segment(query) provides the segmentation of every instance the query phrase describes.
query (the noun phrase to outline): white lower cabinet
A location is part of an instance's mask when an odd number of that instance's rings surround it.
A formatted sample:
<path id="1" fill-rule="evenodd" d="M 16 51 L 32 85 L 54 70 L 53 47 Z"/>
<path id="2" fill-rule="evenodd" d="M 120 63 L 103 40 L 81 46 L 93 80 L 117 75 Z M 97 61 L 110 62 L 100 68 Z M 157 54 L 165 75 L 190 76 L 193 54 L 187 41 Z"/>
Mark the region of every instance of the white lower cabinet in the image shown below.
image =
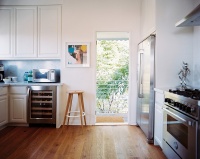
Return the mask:
<path id="1" fill-rule="evenodd" d="M 154 141 L 155 145 L 159 145 L 162 149 L 163 133 L 163 110 L 162 108 L 164 104 L 164 93 L 156 92 L 155 93 L 155 113 L 154 128 Z"/>
<path id="2" fill-rule="evenodd" d="M 10 95 L 10 122 L 25 123 L 27 122 L 27 113 L 26 104 L 27 106 L 26 99 L 26 95 Z"/>
<path id="3" fill-rule="evenodd" d="M 9 121 L 12 123 L 27 123 L 27 92 L 27 87 L 25 86 L 21 86 L 19 87 L 15 86 L 11 86 L 9 90 L 10 96 L 9 94 L 9 98 L 10 104 L 9 102 L 10 110 L 10 116 Z"/>
<path id="4" fill-rule="evenodd" d="M 155 139 L 159 146 L 162 147 L 163 133 L 163 111 L 160 105 L 156 104 L 155 105 L 155 130 L 154 135 L 155 133 Z"/>
<path id="5" fill-rule="evenodd" d="M 7 92 L 8 94 L 8 88 L 6 87 L 0 87 L 0 126 L 2 126 L 8 123 L 8 97 Z"/>
<path id="6" fill-rule="evenodd" d="M 0 126 L 2 126 L 8 123 L 8 99 L 7 95 L 1 95 L 0 98 Z"/>

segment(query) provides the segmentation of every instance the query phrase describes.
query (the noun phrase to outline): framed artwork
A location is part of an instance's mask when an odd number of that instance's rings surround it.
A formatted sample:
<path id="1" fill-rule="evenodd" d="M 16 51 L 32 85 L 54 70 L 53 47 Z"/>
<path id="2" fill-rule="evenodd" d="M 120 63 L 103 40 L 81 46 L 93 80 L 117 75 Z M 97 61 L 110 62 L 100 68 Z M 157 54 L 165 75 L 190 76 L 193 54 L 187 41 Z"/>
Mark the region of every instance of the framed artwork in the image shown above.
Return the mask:
<path id="1" fill-rule="evenodd" d="M 66 67 L 90 67 L 90 43 L 78 42 L 79 43 L 75 42 L 69 42 L 71 43 L 66 43 Z"/>

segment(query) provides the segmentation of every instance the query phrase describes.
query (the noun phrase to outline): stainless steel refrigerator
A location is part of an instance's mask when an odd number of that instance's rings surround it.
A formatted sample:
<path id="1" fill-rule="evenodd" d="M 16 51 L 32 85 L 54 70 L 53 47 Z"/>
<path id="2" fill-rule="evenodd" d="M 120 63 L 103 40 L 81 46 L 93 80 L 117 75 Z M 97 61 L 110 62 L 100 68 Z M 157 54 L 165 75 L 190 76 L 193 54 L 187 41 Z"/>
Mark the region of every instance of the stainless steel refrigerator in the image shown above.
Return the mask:
<path id="1" fill-rule="evenodd" d="M 138 77 L 137 79 L 138 91 L 137 106 L 136 121 L 138 125 L 142 130 L 146 136 L 147 138 L 147 142 L 149 143 L 153 143 L 154 133 L 154 118 L 155 100 L 154 96 L 155 76 L 155 70 L 154 72 L 155 64 L 155 57 L 154 59 L 155 51 L 155 35 L 151 35 L 143 41 L 142 42 L 138 44 Z"/>

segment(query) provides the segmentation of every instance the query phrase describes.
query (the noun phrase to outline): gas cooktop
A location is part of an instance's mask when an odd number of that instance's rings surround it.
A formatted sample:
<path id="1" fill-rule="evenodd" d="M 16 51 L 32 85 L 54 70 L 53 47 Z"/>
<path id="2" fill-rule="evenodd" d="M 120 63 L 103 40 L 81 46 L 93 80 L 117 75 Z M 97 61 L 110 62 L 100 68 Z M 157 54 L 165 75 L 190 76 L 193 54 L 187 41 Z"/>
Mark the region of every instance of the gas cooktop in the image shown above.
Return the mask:
<path id="1" fill-rule="evenodd" d="M 190 89 L 180 90 L 176 89 L 174 90 L 170 89 L 170 90 L 165 92 L 165 104 L 166 104 L 171 107 L 185 114 L 198 119 L 199 117 L 198 109 L 200 108 L 200 90 L 196 89 Z"/>
<path id="2" fill-rule="evenodd" d="M 180 90 L 176 89 L 176 90 L 169 89 L 169 92 L 176 94 L 181 96 L 188 97 L 195 100 L 200 100 L 200 90 L 196 89 L 190 89 Z"/>

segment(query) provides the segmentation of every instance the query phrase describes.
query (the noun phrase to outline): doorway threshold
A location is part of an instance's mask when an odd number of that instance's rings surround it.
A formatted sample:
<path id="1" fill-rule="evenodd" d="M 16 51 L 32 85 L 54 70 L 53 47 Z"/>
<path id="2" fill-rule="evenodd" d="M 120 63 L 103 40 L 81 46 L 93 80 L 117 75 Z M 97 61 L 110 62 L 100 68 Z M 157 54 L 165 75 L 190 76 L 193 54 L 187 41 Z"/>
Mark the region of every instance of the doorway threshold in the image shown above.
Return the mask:
<path id="1" fill-rule="evenodd" d="M 121 123 L 123 122 L 116 123 L 118 122 L 113 123 L 109 123 L 108 122 L 104 123 L 95 123 L 95 126 L 113 126 L 111 125 L 116 126 L 120 126 L 124 125 L 125 126 L 129 124 L 127 122 Z"/>

